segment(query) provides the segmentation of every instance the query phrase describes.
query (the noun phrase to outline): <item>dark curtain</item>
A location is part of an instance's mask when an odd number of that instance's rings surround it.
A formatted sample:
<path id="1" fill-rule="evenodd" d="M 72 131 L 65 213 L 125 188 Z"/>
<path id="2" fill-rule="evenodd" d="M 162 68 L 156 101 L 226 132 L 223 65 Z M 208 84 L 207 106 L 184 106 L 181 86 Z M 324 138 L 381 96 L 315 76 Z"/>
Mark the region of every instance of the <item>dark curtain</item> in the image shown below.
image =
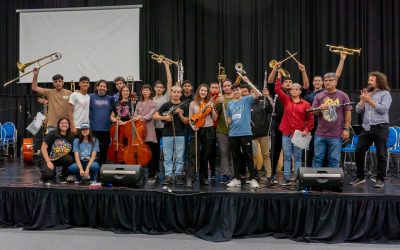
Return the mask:
<path id="1" fill-rule="evenodd" d="M 393 243 L 400 241 L 400 201 L 398 196 L 366 196 L 348 195 L 344 197 L 333 194 L 316 195 L 308 194 L 281 194 L 219 193 L 180 194 L 136 190 L 81 190 L 26 188 L 2 188 L 0 190 L 0 227 L 21 227 L 32 230 L 61 229 L 76 227 L 88 227 L 119 232 L 155 234 L 172 233 L 187 233 L 212 242 L 226 241 L 233 238 L 248 237 L 273 236 L 277 238 L 289 238 L 297 241 L 338 243 L 343 242 L 360 242 Z"/>
<path id="2" fill-rule="evenodd" d="M 78 1 L 52 0 L 6 0 L 0 2 L 0 84 L 17 76 L 15 63 L 18 59 L 18 39 L 19 21 L 15 9 L 39 8 L 81 7 L 107 5 L 142 4 L 140 30 L 141 28 L 141 74 L 143 82 L 152 83 L 158 79 L 165 80 L 163 67 L 151 60 L 148 51 L 160 53 L 174 60 L 183 59 L 186 78 L 197 84 L 216 81 L 217 65 L 221 62 L 230 78 L 235 78 L 234 64 L 240 61 L 255 85 L 261 87 L 265 70 L 269 70 L 268 63 L 271 59 L 279 60 L 286 57 L 285 49 L 299 53 L 297 57 L 306 67 L 311 81 L 313 75 L 319 75 L 335 70 L 339 61 L 339 56 L 328 51 L 326 44 L 343 45 L 352 48 L 362 48 L 361 55 L 348 56 L 338 87 L 346 91 L 360 89 L 366 85 L 368 72 L 378 70 L 387 73 L 392 89 L 399 89 L 400 63 L 400 1 L 394 0 L 325 0 L 280 0 L 141 0 L 134 1 L 122 0 L 82 0 Z M 29 86 L 14 85 L 4 88 L 0 85 L 0 122 L 11 121 L 17 123 L 20 134 L 24 134 L 25 128 L 29 121 L 26 112 L 35 108 L 34 96 Z M 296 64 L 290 60 L 282 66 L 293 75 L 294 81 L 300 81 L 300 76 Z M 176 72 L 174 68 L 174 78 L 176 81 Z"/>

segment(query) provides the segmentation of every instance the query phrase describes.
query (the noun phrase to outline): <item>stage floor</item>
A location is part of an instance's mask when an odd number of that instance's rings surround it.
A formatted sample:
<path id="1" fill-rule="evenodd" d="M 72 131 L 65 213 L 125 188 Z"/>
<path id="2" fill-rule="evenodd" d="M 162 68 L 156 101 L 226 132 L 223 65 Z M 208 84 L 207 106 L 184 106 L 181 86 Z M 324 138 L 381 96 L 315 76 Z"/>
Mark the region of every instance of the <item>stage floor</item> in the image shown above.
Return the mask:
<path id="1" fill-rule="evenodd" d="M 165 187 L 158 183 L 147 183 L 140 189 L 117 187 L 106 187 L 75 184 L 55 184 L 47 185 L 39 183 L 40 172 L 37 166 L 24 166 L 22 160 L 5 160 L 0 165 L 0 227 L 20 227 L 30 230 L 39 230 L 62 229 L 77 227 L 85 227 L 127 233 L 163 234 L 168 233 L 186 233 L 213 242 L 227 241 L 233 238 L 272 236 L 276 238 L 289 238 L 297 241 L 338 243 L 349 242 L 399 243 L 400 239 L 400 182 L 398 178 L 389 177 L 384 188 L 375 189 L 373 180 L 368 180 L 365 184 L 353 187 L 349 183 L 353 177 L 346 176 L 343 192 L 319 191 L 304 192 L 295 190 L 295 186 L 290 188 L 277 185 L 266 187 L 264 182 L 260 180 L 260 188 L 255 190 L 248 186 L 232 188 L 213 180 L 206 186 L 200 186 L 197 182 L 192 189 L 181 186 L 171 186 Z"/>
<path id="2" fill-rule="evenodd" d="M 0 163 L 0 187 L 36 187 L 41 188 L 44 186 L 51 188 L 73 189 L 77 190 L 98 189 L 102 189 L 106 190 L 111 188 L 97 186 L 93 186 L 70 183 L 67 184 L 55 183 L 48 186 L 43 184 L 39 183 L 40 172 L 38 166 L 24 164 L 21 159 L 9 159 Z M 165 186 L 155 182 L 150 183 L 146 181 L 146 185 L 139 190 L 146 191 L 160 191 L 165 192 L 188 193 L 186 194 L 195 193 L 226 192 L 233 193 L 244 193 L 267 194 L 280 193 L 303 194 L 305 191 L 297 191 L 294 185 L 285 187 L 278 185 L 266 186 L 263 180 L 259 181 L 260 189 L 250 189 L 249 185 L 242 187 L 229 188 L 218 180 L 210 180 L 208 185 L 199 185 L 198 181 L 195 183 L 193 188 L 187 188 L 183 185 Z M 368 178 L 366 183 L 358 186 L 353 186 L 349 184 L 353 179 L 350 175 L 345 177 L 343 192 L 321 191 L 312 191 L 306 193 L 318 195 L 322 194 L 339 195 L 360 195 L 364 196 L 373 195 L 391 195 L 400 196 L 400 181 L 399 174 L 389 176 L 385 183 L 385 187 L 380 189 L 374 188 L 374 181 Z M 113 189 L 121 189 L 128 190 L 131 188 L 117 187 L 113 187 Z M 278 173 L 278 179 L 281 179 L 281 173 Z"/>

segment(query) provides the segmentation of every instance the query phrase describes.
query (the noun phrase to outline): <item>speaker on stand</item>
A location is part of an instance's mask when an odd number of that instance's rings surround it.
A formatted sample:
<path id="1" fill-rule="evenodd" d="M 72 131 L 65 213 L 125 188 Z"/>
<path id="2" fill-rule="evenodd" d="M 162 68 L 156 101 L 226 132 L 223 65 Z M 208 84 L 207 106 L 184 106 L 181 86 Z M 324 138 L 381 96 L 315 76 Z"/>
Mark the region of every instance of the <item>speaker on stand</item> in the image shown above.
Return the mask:
<path id="1" fill-rule="evenodd" d="M 144 168 L 139 165 L 112 164 L 103 164 L 100 170 L 100 174 L 101 184 L 104 187 L 123 187 L 142 188 L 145 183 L 145 175 Z"/>
<path id="2" fill-rule="evenodd" d="M 326 190 L 342 192 L 344 183 L 344 174 L 342 168 L 332 168 L 328 167 L 320 168 L 312 168 L 300 167 L 297 176 L 297 190 Z"/>

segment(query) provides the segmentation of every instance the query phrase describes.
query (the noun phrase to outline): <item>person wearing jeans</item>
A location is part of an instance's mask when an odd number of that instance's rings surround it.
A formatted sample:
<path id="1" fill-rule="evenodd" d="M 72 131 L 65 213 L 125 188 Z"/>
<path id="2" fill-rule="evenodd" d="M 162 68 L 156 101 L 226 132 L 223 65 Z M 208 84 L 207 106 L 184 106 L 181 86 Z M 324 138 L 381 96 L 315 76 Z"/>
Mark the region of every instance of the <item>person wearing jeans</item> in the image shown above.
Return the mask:
<path id="1" fill-rule="evenodd" d="M 312 167 L 322 167 L 325 155 L 328 154 L 328 167 L 339 167 L 340 159 L 340 155 L 342 144 L 342 139 L 347 140 L 349 137 L 349 132 L 351 121 L 351 114 L 352 106 L 350 105 L 350 100 L 347 94 L 337 89 L 337 75 L 333 71 L 324 75 L 324 84 L 325 90 L 318 94 L 314 99 L 312 107 L 313 107 L 313 113 L 318 119 L 318 125 L 315 133 L 314 146 L 315 151 L 313 160 Z"/>
<path id="2" fill-rule="evenodd" d="M 280 72 L 278 75 L 275 86 L 275 91 L 278 95 L 284 107 L 284 111 L 282 120 L 279 129 L 282 133 L 282 143 L 284 159 L 284 177 L 280 185 L 286 185 L 290 184 L 292 164 L 292 157 L 294 157 L 295 174 L 301 166 L 302 158 L 302 149 L 294 145 L 291 140 L 295 131 L 299 130 L 304 137 L 312 131 L 314 124 L 314 116 L 307 112 L 311 105 L 301 97 L 302 88 L 300 84 L 292 82 L 290 90 L 290 96 L 285 94 L 282 89 Z"/>
<path id="3" fill-rule="evenodd" d="M 314 148 L 314 156 L 313 161 L 316 166 L 322 166 L 325 158 L 326 153 L 327 151 L 328 167 L 339 167 L 340 162 L 338 157 L 341 153 L 342 145 L 342 138 L 338 137 L 339 138 L 326 138 L 315 135 L 314 138 L 314 144 L 319 146 Z"/>

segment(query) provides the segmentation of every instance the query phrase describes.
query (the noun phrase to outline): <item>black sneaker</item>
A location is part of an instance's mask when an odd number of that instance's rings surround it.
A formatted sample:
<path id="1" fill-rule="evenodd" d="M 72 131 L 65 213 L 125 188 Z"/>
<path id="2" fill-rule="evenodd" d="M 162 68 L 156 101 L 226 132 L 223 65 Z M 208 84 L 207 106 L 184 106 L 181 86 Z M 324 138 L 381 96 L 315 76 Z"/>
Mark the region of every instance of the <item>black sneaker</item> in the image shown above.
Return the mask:
<path id="1" fill-rule="evenodd" d="M 383 188 L 384 186 L 384 182 L 381 180 L 376 180 L 376 182 L 374 186 L 376 188 Z"/>
<path id="2" fill-rule="evenodd" d="M 278 184 L 282 186 L 287 186 L 291 184 L 290 180 L 286 179 L 284 179 Z"/>
<path id="3" fill-rule="evenodd" d="M 163 185 L 168 185 L 172 184 L 172 177 L 168 176 L 166 176 L 162 184 Z"/>
<path id="4" fill-rule="evenodd" d="M 61 174 L 60 173 L 59 178 L 60 183 L 65 184 L 67 183 L 67 177 Z"/>
<path id="5" fill-rule="evenodd" d="M 187 177 L 186 184 L 185 186 L 189 188 L 192 188 L 193 186 L 193 184 L 192 179 L 188 178 Z"/>
<path id="6" fill-rule="evenodd" d="M 350 183 L 350 185 L 358 185 L 364 183 L 365 183 L 365 178 L 357 178 L 356 180 Z"/>
<path id="7" fill-rule="evenodd" d="M 183 185 L 184 183 L 183 179 L 181 175 L 177 175 L 179 176 L 176 176 L 176 184 L 179 185 Z"/>

